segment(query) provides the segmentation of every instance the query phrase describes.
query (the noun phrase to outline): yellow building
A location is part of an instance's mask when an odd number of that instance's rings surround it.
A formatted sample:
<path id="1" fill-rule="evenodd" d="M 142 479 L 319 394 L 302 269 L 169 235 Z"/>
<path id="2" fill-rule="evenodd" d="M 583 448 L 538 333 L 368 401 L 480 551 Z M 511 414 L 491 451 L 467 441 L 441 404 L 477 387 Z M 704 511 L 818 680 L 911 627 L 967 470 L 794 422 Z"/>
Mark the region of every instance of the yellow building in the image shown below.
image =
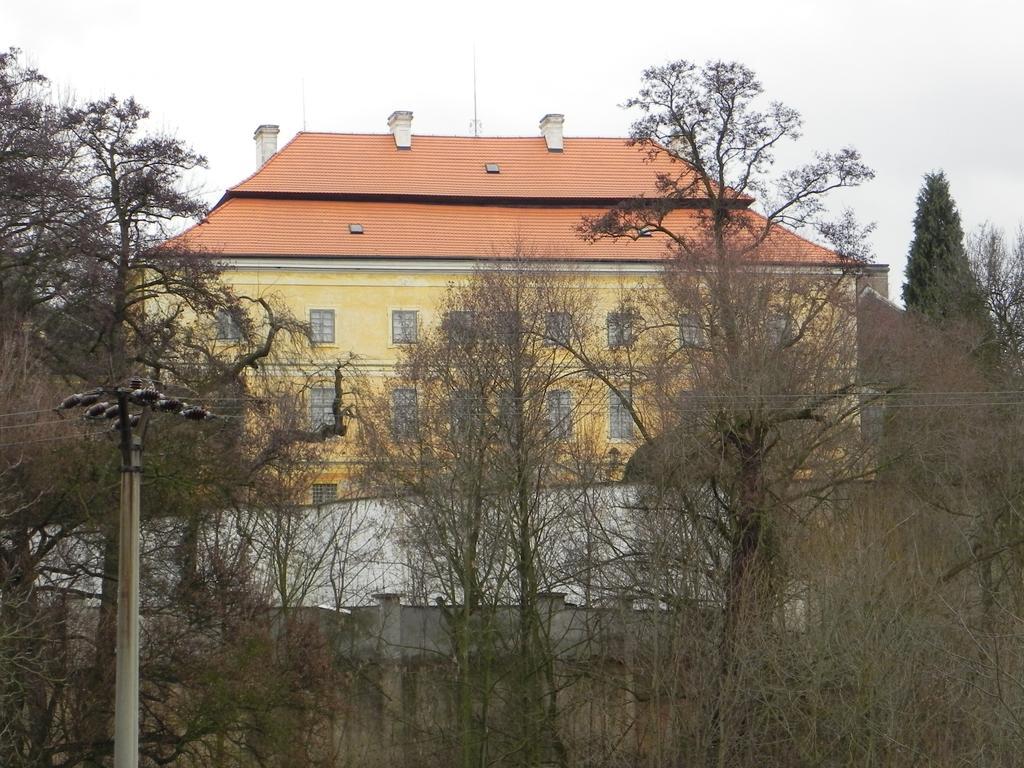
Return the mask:
<path id="1" fill-rule="evenodd" d="M 394 112 L 388 120 L 389 134 L 300 133 L 277 152 L 277 126 L 263 125 L 255 133 L 259 166 L 254 174 L 229 190 L 206 218 L 183 236 L 189 246 L 219 254 L 233 286 L 248 293 L 281 295 L 296 316 L 310 323 L 317 351 L 326 359 L 355 354 L 359 368 L 370 377 L 387 377 L 407 344 L 415 342 L 421 330 L 439 322 L 438 305 L 451 284 L 462 281 L 480 266 L 527 252 L 553 269 L 586 273 L 611 308 L 622 286 L 659 275 L 668 251 L 662 236 L 587 242 L 576 231 L 583 217 L 600 215 L 619 202 L 639 195 L 658 198 L 657 174 L 680 174 L 681 165 L 664 156 L 652 159 L 622 138 L 564 138 L 562 115 L 545 115 L 536 137 L 413 136 L 411 112 Z M 776 229 L 758 252 L 758 258 L 781 267 L 837 269 L 837 255 L 786 230 Z M 329 414 L 334 391 L 327 383 L 310 392 L 313 425 Z M 670 213 L 669 222 L 679 231 L 696 225 L 700 200 Z M 884 284 L 886 267 L 873 267 L 873 274 Z M 323 500 L 331 492 L 327 482 L 316 493 Z"/>

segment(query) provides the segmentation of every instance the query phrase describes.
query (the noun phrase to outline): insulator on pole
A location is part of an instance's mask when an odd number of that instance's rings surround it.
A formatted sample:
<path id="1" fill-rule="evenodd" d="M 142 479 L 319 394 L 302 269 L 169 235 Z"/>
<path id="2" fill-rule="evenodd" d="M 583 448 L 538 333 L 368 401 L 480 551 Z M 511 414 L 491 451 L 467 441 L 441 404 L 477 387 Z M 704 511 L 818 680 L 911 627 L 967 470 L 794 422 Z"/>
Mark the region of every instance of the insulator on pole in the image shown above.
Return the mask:
<path id="1" fill-rule="evenodd" d="M 141 420 L 141 414 L 131 414 L 129 417 L 129 426 L 133 428 L 138 426 Z M 116 418 L 111 425 L 111 431 L 119 431 L 121 427 L 121 418 Z"/>
<path id="2" fill-rule="evenodd" d="M 174 398 L 164 398 L 156 400 L 155 407 L 158 411 L 167 412 L 180 412 L 186 405 L 182 402 Z"/>
<path id="3" fill-rule="evenodd" d="M 102 418 L 110 406 L 110 403 L 103 401 L 104 402 L 99 402 L 87 408 L 84 414 L 87 418 L 95 419 Z"/>
<path id="4" fill-rule="evenodd" d="M 120 405 L 115 403 L 109 406 L 103 413 L 103 417 L 107 419 L 111 419 L 115 418 L 119 415 L 120 411 Z"/>
<path id="5" fill-rule="evenodd" d="M 163 398 L 162 394 L 154 388 L 147 387 L 133 390 L 129 395 L 129 399 L 134 403 L 138 405 L 146 405 L 158 402 Z"/>
<path id="6" fill-rule="evenodd" d="M 82 395 L 83 394 L 77 393 L 67 397 L 57 406 L 57 410 L 67 410 L 75 407 L 81 405 Z"/>
<path id="7" fill-rule="evenodd" d="M 203 408 L 199 406 L 189 406 L 181 411 L 181 415 L 186 419 L 200 421 L 209 417 L 209 413 Z"/>
<path id="8" fill-rule="evenodd" d="M 89 406 L 99 401 L 102 395 L 102 391 L 93 391 L 81 394 L 78 405 L 83 406 Z"/>

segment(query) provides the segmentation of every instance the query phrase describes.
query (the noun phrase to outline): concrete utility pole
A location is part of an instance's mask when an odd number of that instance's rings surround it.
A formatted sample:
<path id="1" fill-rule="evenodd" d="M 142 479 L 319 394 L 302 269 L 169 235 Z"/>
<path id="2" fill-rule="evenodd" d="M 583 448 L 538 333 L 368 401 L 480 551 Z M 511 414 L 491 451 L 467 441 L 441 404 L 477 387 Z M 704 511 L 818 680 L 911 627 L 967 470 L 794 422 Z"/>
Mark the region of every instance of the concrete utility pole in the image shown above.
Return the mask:
<path id="1" fill-rule="evenodd" d="M 119 423 L 122 456 L 121 495 L 119 530 L 118 593 L 117 615 L 114 762 L 115 768 L 136 768 L 138 764 L 139 704 L 139 528 L 141 500 L 142 437 L 133 434 L 128 409 L 128 394 L 122 391 L 118 393 Z"/>
<path id="2" fill-rule="evenodd" d="M 139 760 L 139 596 L 141 483 L 142 467 L 142 437 L 149 414 L 154 411 L 176 413 L 189 420 L 200 421 L 216 417 L 200 406 L 192 406 L 157 391 L 153 383 L 134 378 L 128 387 L 102 387 L 69 396 L 58 407 L 58 411 L 85 406 L 84 418 L 92 420 L 115 419 L 114 428 L 119 433 L 122 458 L 119 536 L 114 747 L 114 768 L 137 768 Z M 116 404 L 100 400 L 104 395 L 116 397 Z M 142 413 L 130 414 L 130 405 L 140 406 Z M 137 426 L 140 434 L 133 433 Z"/>

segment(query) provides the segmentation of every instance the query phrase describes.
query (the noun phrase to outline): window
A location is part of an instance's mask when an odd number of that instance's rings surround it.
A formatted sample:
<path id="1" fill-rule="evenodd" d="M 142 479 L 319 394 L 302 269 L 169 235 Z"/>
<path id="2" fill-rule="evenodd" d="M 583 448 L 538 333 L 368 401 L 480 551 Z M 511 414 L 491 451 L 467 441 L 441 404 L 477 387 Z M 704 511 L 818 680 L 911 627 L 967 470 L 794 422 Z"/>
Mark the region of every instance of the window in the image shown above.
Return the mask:
<path id="1" fill-rule="evenodd" d="M 555 390 L 547 393 L 548 420 L 552 436 L 558 439 L 566 439 L 571 437 L 572 431 L 571 406 L 571 395 L 569 391 L 563 390 Z"/>
<path id="2" fill-rule="evenodd" d="M 544 342 L 545 346 L 568 346 L 570 341 L 571 325 L 571 318 L 569 313 L 565 312 L 548 312 L 545 318 L 545 337 Z"/>
<path id="3" fill-rule="evenodd" d="M 630 390 L 622 390 L 622 397 L 614 391 L 609 392 L 609 408 L 610 424 L 609 435 L 612 440 L 629 440 L 633 438 L 634 422 L 628 406 L 632 403 L 632 396 Z"/>
<path id="4" fill-rule="evenodd" d="M 499 164 L 495 163 L 485 163 L 485 172 L 491 174 L 495 174 L 500 173 L 500 168 Z"/>
<path id="5" fill-rule="evenodd" d="M 215 326 L 216 336 L 217 340 L 237 341 L 241 339 L 241 334 L 238 322 L 233 315 L 226 310 L 218 310 L 215 315 Z"/>
<path id="6" fill-rule="evenodd" d="M 313 343 L 328 344 L 333 344 L 335 341 L 335 314 L 334 310 L 324 309 L 311 309 L 309 315 L 310 319 L 311 339 Z"/>
<path id="7" fill-rule="evenodd" d="M 518 345 L 524 329 L 521 315 L 515 311 L 500 311 L 494 314 L 494 336 L 495 340 L 502 344 L 514 347 Z"/>
<path id="8" fill-rule="evenodd" d="M 391 314 L 392 336 L 392 344 L 410 344 L 418 342 L 418 311 L 414 310 L 393 310 Z"/>
<path id="9" fill-rule="evenodd" d="M 349 230 L 350 234 L 358 235 L 362 235 L 364 232 L 364 226 L 359 223 L 349 223 Z"/>
<path id="10" fill-rule="evenodd" d="M 781 313 L 774 313 L 767 318 L 766 325 L 766 332 L 769 342 L 775 345 L 781 346 L 792 341 L 792 324 L 788 315 Z"/>
<path id="11" fill-rule="evenodd" d="M 503 390 L 498 393 L 497 402 L 499 424 L 505 435 L 514 436 L 518 434 L 520 423 L 523 417 L 521 403 L 517 403 L 517 399 L 511 390 Z"/>
<path id="12" fill-rule="evenodd" d="M 479 422 L 483 411 L 483 403 L 481 398 L 477 393 L 465 391 L 456 391 L 451 393 L 449 402 L 450 414 L 450 428 L 454 435 L 469 436 Z"/>
<path id="13" fill-rule="evenodd" d="M 884 432 L 885 418 L 884 402 L 881 398 L 881 393 L 874 390 L 870 390 L 861 396 L 860 424 L 862 436 L 865 441 L 874 444 L 880 442 Z"/>
<path id="14" fill-rule="evenodd" d="M 310 424 L 312 430 L 318 430 L 325 426 L 331 427 L 335 424 L 334 407 L 335 391 L 333 387 L 315 387 L 310 389 Z"/>
<path id="15" fill-rule="evenodd" d="M 331 503 L 335 501 L 337 497 L 337 485 L 332 483 L 318 483 L 312 485 L 312 504 L 317 505 Z"/>
<path id="16" fill-rule="evenodd" d="M 417 426 L 418 415 L 417 396 L 416 390 L 411 388 L 400 388 L 392 391 L 392 431 L 395 439 L 407 439 L 414 436 Z"/>
<path id="17" fill-rule="evenodd" d="M 458 311 L 451 311 L 446 314 L 443 324 L 443 328 L 450 342 L 463 344 L 468 343 L 472 338 L 476 325 L 475 313 L 471 311 L 460 310 Z"/>
<path id="18" fill-rule="evenodd" d="M 633 340 L 632 313 L 625 311 L 608 313 L 606 320 L 607 324 L 608 344 L 609 348 L 618 348 L 628 346 Z"/>
<path id="19" fill-rule="evenodd" d="M 699 316 L 691 314 L 680 316 L 679 325 L 679 342 L 681 347 L 699 347 L 704 345 L 706 340 L 703 327 Z"/>

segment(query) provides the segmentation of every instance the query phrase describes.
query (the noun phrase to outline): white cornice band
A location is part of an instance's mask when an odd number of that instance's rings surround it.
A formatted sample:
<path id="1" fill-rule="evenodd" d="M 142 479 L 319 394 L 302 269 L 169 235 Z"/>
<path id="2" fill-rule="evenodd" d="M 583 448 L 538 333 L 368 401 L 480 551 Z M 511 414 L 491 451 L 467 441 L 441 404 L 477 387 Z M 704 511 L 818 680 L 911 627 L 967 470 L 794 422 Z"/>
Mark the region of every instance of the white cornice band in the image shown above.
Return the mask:
<path id="1" fill-rule="evenodd" d="M 397 258 L 359 258 L 292 256 L 255 256 L 251 257 L 224 257 L 216 260 L 226 269 L 244 271 L 270 270 L 288 272 L 381 273 L 429 274 L 434 273 L 459 274 L 471 274 L 481 269 L 507 267 L 516 263 L 542 271 L 572 273 L 585 272 L 595 274 L 627 274 L 641 276 L 659 275 L 664 270 L 664 261 L 644 262 L 577 260 L 544 260 L 517 262 L 513 260 L 481 259 Z M 827 274 L 842 272 L 842 267 L 818 264 L 799 265 L 791 264 L 758 264 L 759 267 L 783 274 Z M 866 272 L 888 272 L 888 265 L 869 264 L 858 267 Z"/>

